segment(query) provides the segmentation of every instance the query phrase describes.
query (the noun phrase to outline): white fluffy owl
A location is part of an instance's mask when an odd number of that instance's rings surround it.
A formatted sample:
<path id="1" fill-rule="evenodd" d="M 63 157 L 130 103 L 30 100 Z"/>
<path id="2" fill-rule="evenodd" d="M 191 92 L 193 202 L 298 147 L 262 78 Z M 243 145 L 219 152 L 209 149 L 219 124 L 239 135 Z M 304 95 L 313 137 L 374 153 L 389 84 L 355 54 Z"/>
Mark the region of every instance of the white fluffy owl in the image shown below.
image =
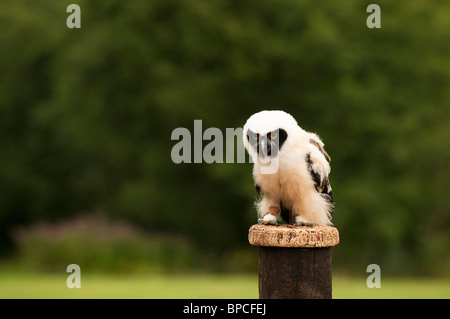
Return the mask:
<path id="1" fill-rule="evenodd" d="M 243 142 L 254 163 L 253 174 L 256 189 L 260 199 L 256 204 L 258 209 L 259 223 L 277 225 L 280 217 L 289 223 L 303 226 L 330 225 L 334 210 L 334 202 L 328 176 L 330 172 L 329 156 L 324 149 L 324 144 L 316 134 L 303 130 L 291 115 L 283 111 L 262 111 L 251 116 L 246 122 L 243 132 Z"/>

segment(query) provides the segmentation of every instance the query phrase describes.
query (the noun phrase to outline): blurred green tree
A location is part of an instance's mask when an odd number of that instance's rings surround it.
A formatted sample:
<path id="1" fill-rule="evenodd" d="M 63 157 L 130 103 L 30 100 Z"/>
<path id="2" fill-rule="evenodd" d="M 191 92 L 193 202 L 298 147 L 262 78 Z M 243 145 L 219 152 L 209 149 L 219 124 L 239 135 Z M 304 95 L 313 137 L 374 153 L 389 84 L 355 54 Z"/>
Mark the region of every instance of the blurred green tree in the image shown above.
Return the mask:
<path id="1" fill-rule="evenodd" d="M 341 232 L 342 243 L 335 250 L 335 264 L 339 267 L 363 272 L 367 264 L 375 262 L 387 273 L 449 273 L 450 205 L 446 191 L 450 178 L 450 140 L 450 43 L 448 39 L 450 4 L 437 1 L 377 2 L 381 8 L 382 29 L 366 28 L 368 1 L 324 2 L 286 0 L 248 1 L 165 0 L 155 1 L 76 1 L 82 10 L 82 29 L 67 29 L 66 24 L 68 1 L 3 0 L 0 7 L 0 224 L 0 242 L 2 251 L 10 245 L 9 232 L 14 225 L 36 221 L 63 219 L 82 211 L 103 211 L 112 218 L 126 218 L 149 230 L 178 232 L 192 239 L 198 246 L 218 253 L 247 244 L 247 229 L 256 219 L 252 203 L 255 196 L 251 174 L 251 164 L 174 164 L 170 158 L 172 130 L 178 127 L 193 129 L 193 119 L 203 119 L 203 127 L 240 127 L 251 114 L 262 109 L 282 109 L 292 114 L 305 129 L 317 132 L 322 137 L 333 160 L 331 180 L 337 205 L 334 222 Z"/>

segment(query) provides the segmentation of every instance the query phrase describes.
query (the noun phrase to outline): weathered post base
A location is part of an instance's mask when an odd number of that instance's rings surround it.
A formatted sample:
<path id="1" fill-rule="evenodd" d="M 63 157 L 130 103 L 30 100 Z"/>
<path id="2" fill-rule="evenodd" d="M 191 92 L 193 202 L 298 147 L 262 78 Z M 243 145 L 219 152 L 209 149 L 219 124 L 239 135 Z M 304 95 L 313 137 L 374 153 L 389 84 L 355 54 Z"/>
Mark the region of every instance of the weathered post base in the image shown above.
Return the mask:
<path id="1" fill-rule="evenodd" d="M 290 225 L 279 226 L 253 225 L 249 231 L 249 243 L 258 247 L 259 253 L 258 261 L 259 277 L 259 298 L 264 299 L 274 298 L 293 299 L 332 299 L 332 272 L 331 247 L 337 245 L 339 241 L 339 234 L 336 228 L 327 226 L 303 227 L 297 227 Z"/>
<path id="2" fill-rule="evenodd" d="M 259 247 L 258 267 L 259 271 L 259 297 L 262 299 L 332 299 L 331 247 L 317 248 L 293 248 L 271 247 Z"/>

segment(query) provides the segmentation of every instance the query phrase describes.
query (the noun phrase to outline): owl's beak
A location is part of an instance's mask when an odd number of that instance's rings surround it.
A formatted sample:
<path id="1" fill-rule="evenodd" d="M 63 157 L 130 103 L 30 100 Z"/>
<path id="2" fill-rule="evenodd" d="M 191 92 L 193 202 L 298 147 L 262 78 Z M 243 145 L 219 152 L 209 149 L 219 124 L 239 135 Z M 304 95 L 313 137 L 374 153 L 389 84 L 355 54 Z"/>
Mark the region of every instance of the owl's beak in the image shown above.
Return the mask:
<path id="1" fill-rule="evenodd" d="M 267 150 L 267 141 L 265 139 L 261 139 L 259 143 L 259 151 L 258 153 L 259 157 L 264 158 L 265 158 Z"/>
<path id="2" fill-rule="evenodd" d="M 261 139 L 260 143 L 259 144 L 259 154 L 258 154 L 261 158 L 265 158 L 266 156 L 270 157 L 272 152 L 271 149 L 271 143 L 268 143 L 267 139 Z"/>

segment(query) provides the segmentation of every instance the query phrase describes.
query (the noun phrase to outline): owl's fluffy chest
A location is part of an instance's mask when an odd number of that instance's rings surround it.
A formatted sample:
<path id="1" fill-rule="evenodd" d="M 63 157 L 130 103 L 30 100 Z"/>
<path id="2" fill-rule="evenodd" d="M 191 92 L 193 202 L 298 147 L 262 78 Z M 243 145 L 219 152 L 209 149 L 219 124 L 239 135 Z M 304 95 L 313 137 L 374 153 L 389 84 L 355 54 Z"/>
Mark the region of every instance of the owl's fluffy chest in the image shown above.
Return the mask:
<path id="1" fill-rule="evenodd" d="M 270 174 L 260 174 L 260 167 L 255 165 L 253 174 L 255 182 L 261 189 L 264 195 L 282 203 L 284 207 L 291 209 L 294 202 L 302 199 L 302 197 L 314 188 L 311 178 L 306 166 L 306 163 L 297 159 L 301 158 L 300 154 L 295 154 L 295 161 L 291 158 L 285 157 L 280 159 L 279 168 L 276 173 Z"/>

